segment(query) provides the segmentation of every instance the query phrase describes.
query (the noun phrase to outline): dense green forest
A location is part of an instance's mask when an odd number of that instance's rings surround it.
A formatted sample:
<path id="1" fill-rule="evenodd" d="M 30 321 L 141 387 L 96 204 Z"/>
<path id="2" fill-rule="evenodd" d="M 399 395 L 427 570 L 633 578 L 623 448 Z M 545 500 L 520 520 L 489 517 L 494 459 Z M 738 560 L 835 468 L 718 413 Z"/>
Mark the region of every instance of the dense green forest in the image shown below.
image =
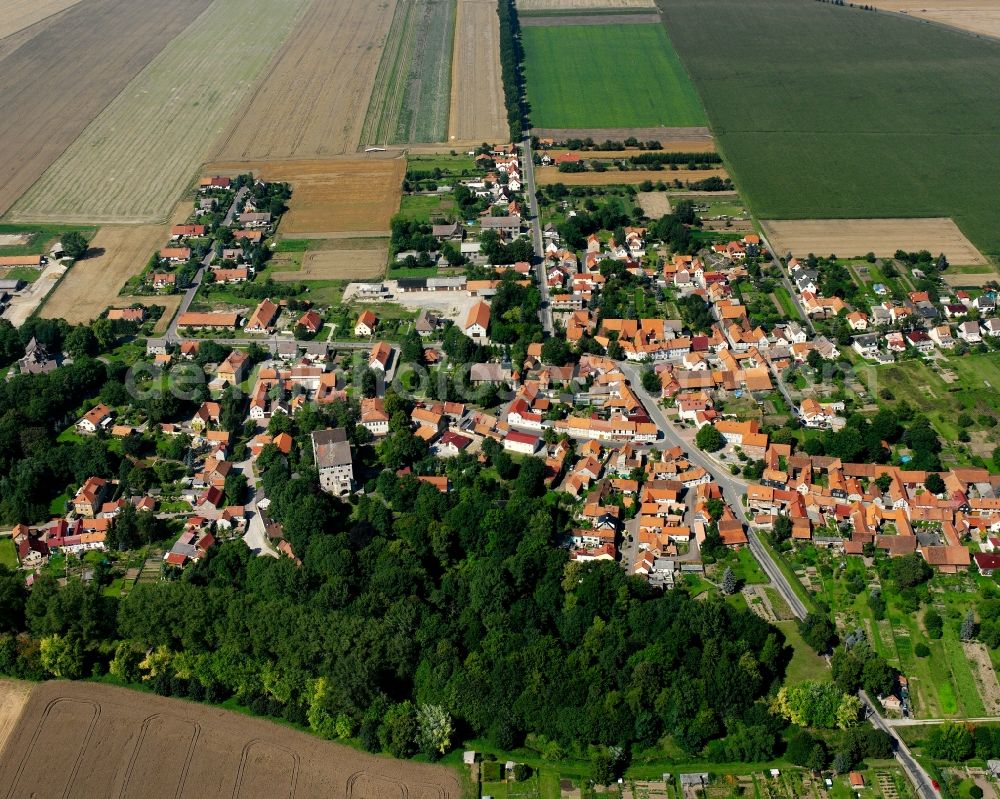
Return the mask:
<path id="1" fill-rule="evenodd" d="M 781 634 L 753 614 L 718 599 L 696 603 L 684 592 L 659 593 L 613 563 L 572 565 L 557 540 L 570 521 L 557 496 L 544 492 L 542 462 L 528 458 L 517 468 L 501 450 L 486 465 L 462 456 L 442 465 L 414 443 L 398 399 L 392 397 L 393 431 L 376 449 L 362 447 L 361 468 L 372 475 L 367 494 L 350 507 L 319 492 L 308 446 L 308 428 L 330 420 L 295 417 L 296 447 L 289 458 L 268 447 L 257 461 L 276 516 L 302 562 L 254 557 L 241 541 L 225 543 L 171 581 L 137 585 L 125 600 L 103 596 L 100 586 L 71 580 L 64 588 L 43 575 L 27 594 L 20 576 L 0 571 L 0 672 L 32 678 L 101 676 L 146 683 L 158 692 L 219 702 L 231 696 L 260 714 L 285 717 L 329 737 L 358 737 L 365 747 L 401 756 L 441 750 L 418 733 L 427 708 L 450 716 L 451 740 L 483 736 L 502 749 L 521 744 L 527 736 L 561 752 L 586 754 L 589 744 L 621 751 L 653 745 L 667 733 L 687 752 L 723 760 L 770 758 L 785 724 L 762 700 L 778 686 L 788 657 Z M 445 469 L 454 487 L 447 495 L 394 469 L 405 462 L 418 473 Z M 357 410 L 344 404 L 328 413 L 351 427 Z"/>

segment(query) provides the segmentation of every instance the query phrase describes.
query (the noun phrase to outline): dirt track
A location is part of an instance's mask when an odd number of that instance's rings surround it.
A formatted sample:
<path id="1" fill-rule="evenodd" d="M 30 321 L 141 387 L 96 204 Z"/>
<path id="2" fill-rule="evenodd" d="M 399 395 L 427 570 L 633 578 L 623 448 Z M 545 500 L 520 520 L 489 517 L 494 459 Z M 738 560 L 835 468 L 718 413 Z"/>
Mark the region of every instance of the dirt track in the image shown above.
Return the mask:
<path id="1" fill-rule="evenodd" d="M 167 243 L 170 228 L 166 225 L 144 226 L 108 226 L 100 228 L 90 245 L 93 249 L 104 250 L 102 254 L 79 261 L 67 273 L 41 310 L 40 315 L 45 318 L 62 318 L 71 324 L 86 323 L 97 317 L 109 305 L 129 305 L 117 296 L 127 279 L 140 272 L 155 251 Z"/>
<path id="2" fill-rule="evenodd" d="M 3 5 L 3 17 L 0 21 L 0 38 L 6 37 L 16 32 L 29 27 L 80 2 L 80 0 L 6 0 Z"/>
<path id="3" fill-rule="evenodd" d="M 257 160 L 291 158 L 311 158 L 356 151 L 373 84 L 397 0 L 315 0 L 272 63 L 264 71 L 264 78 L 242 114 L 237 115 L 215 146 L 213 160 Z"/>
<path id="4" fill-rule="evenodd" d="M 623 171 L 613 168 L 603 172 L 590 171 L 573 173 L 559 172 L 557 167 L 548 166 L 536 169 L 537 181 L 539 185 L 548 185 L 560 182 L 567 186 L 584 185 L 636 185 L 648 180 L 654 183 L 661 181 L 669 184 L 676 180 L 686 183 L 700 181 L 712 177 L 719 177 L 725 179 L 729 176 L 725 169 L 688 170 L 684 169 L 672 170 L 633 170 Z"/>
<path id="5" fill-rule="evenodd" d="M 280 235 L 303 238 L 331 233 L 347 232 L 357 235 L 388 235 L 391 217 L 398 211 L 406 165 L 405 158 L 371 158 L 360 157 L 319 160 L 260 162 L 219 162 L 205 167 L 205 174 L 233 175 L 249 171 L 264 179 L 289 182 L 294 190 L 288 211 L 281 224 Z"/>
<path id="6" fill-rule="evenodd" d="M 448 140 L 471 140 L 497 143 L 509 140 L 499 53 L 499 21 L 495 3 L 490 0 L 458 0 L 452 72 L 451 101 Z"/>
<path id="7" fill-rule="evenodd" d="M 209 0 L 89 0 L 68 9 L 40 27 L 39 32 L 0 60 L 0 109 L 0 213 L 5 213 L 10 206 L 49 166 L 141 69 L 209 4 Z"/>
<path id="8" fill-rule="evenodd" d="M 943 252 L 951 263 L 958 265 L 971 265 L 986 264 L 986 259 L 962 233 L 950 218 L 905 218 L 901 219 L 847 219 L 762 221 L 765 233 L 776 252 L 783 254 L 790 252 L 801 257 L 811 252 L 822 255 L 835 254 L 841 257 L 853 257 L 872 252 L 879 256 L 892 256 L 898 248 L 910 252 L 926 249 L 936 255 Z"/>
<path id="9" fill-rule="evenodd" d="M 876 0 L 873 4 L 876 8 L 903 13 L 918 19 L 931 21 L 957 28 L 994 37 L 1000 37 L 1000 8 L 995 0 L 934 0 L 930 3 L 923 3 L 912 0 Z"/>
<path id="10" fill-rule="evenodd" d="M 113 797 L 228 799 L 285 799 L 461 799 L 461 789 L 457 776 L 449 768 L 376 757 L 274 724 L 208 706 L 92 683 L 48 682 L 34 689 L 0 763 L 0 796 Z"/>

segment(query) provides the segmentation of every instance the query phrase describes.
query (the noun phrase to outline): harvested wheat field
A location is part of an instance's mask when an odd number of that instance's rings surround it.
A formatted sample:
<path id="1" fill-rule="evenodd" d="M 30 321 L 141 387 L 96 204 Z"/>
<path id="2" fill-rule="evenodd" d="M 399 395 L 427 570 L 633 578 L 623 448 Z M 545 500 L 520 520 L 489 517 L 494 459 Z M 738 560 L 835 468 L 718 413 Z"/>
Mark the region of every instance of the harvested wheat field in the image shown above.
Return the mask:
<path id="1" fill-rule="evenodd" d="M 916 2 L 912 0 L 877 0 L 872 4 L 879 9 L 899 12 L 917 19 L 934 22 L 969 31 L 994 37 L 1000 37 L 1000 7 L 995 0 L 933 0 L 929 3 Z"/>
<path id="2" fill-rule="evenodd" d="M 99 253 L 77 262 L 67 273 L 40 311 L 40 315 L 46 318 L 62 318 L 71 324 L 88 323 L 111 305 L 129 304 L 117 295 L 129 278 L 140 272 L 156 250 L 165 244 L 169 236 L 169 228 L 164 225 L 149 226 L 102 226 L 91 243 L 91 248 Z"/>
<path id="3" fill-rule="evenodd" d="M 174 39 L 108 106 L 13 207 L 9 218 L 17 220 L 109 223 L 162 221 L 194 176 L 211 146 L 236 111 L 242 106 L 261 72 L 293 28 L 309 0 L 217 0 L 183 33 Z M 232 19 L 243 14 L 257 21 L 253 26 L 233 26 Z M 225 38 L 226 47 L 217 46 Z"/>
<path id="4" fill-rule="evenodd" d="M 666 192 L 658 191 L 650 192 L 638 192 L 636 196 L 636 200 L 639 205 L 647 216 L 652 219 L 657 219 L 671 212 L 671 206 L 669 196 Z"/>
<path id="5" fill-rule="evenodd" d="M 387 239 L 381 247 L 372 249 L 328 249 L 310 250 L 304 255 L 300 270 L 284 272 L 276 271 L 271 274 L 275 280 L 286 281 L 319 280 L 370 280 L 380 278 L 385 272 L 388 259 L 388 244 Z"/>
<path id="6" fill-rule="evenodd" d="M 597 10 L 631 8 L 656 8 L 655 0 L 516 0 L 517 10 L 523 12 L 577 10 Z"/>
<path id="7" fill-rule="evenodd" d="M 559 183 L 569 186 L 584 185 L 636 185 L 646 181 L 671 183 L 677 179 L 686 184 L 714 177 L 725 179 L 729 177 L 727 171 L 721 168 L 698 170 L 629 170 L 623 171 L 613 168 L 603 172 L 588 171 L 584 172 L 559 172 L 558 167 L 549 166 L 536 168 L 536 180 L 539 185 L 548 185 Z"/>
<path id="8" fill-rule="evenodd" d="M 899 249 L 912 252 L 926 249 L 934 254 L 944 253 L 951 263 L 965 265 L 987 264 L 987 260 L 964 235 L 950 218 L 901 218 L 897 219 L 841 219 L 762 221 L 763 230 L 775 251 L 781 255 L 789 252 L 801 256 L 810 253 L 825 255 L 834 254 L 843 257 L 853 257 L 873 252 L 878 256 L 891 256 Z"/>
<path id="9" fill-rule="evenodd" d="M 81 0 L 7 0 L 3 5 L 3 17 L 0 21 L 0 39 L 12 34 L 25 29 L 78 3 Z"/>
<path id="10" fill-rule="evenodd" d="M 451 103 L 448 140 L 462 141 L 467 140 L 501 142 L 509 139 L 499 52 L 499 21 L 496 4 L 490 0 L 458 0 L 451 87 Z"/>
<path id="11" fill-rule="evenodd" d="M 264 72 L 265 76 L 242 114 L 238 113 L 214 147 L 214 160 L 260 160 L 294 158 L 310 158 L 356 151 L 373 86 L 397 0 L 314 0 L 285 45 Z"/>
<path id="12" fill-rule="evenodd" d="M 373 756 L 265 721 L 207 706 L 94 683 L 50 682 L 35 687 L 0 763 L 0 796 L 133 797 L 152 799 L 196 796 L 200 799 L 256 799 L 260 797 L 314 799 L 460 799 L 461 789 L 456 775 L 448 768 Z"/>
<path id="13" fill-rule="evenodd" d="M 282 220 L 280 230 L 283 237 L 312 238 L 330 234 L 348 232 L 358 236 L 388 236 L 391 217 L 399 210 L 402 182 L 406 168 L 405 158 L 359 157 L 322 160 L 232 163 L 221 162 L 205 166 L 205 174 L 233 175 L 249 171 L 266 180 L 285 181 L 291 184 L 293 191 L 288 212 Z"/>
<path id="14" fill-rule="evenodd" d="M 0 213 L 5 213 L 17 198 L 35 182 L 91 122 L 154 57 L 207 7 L 211 0 L 90 0 L 73 6 L 43 25 L 39 33 L 0 59 L 0 109 Z"/>
<path id="15" fill-rule="evenodd" d="M 12 732 L 17 724 L 34 686 L 30 683 L 20 681 L 3 679 L 0 683 L 0 763 L 3 763 L 3 754 Z"/>

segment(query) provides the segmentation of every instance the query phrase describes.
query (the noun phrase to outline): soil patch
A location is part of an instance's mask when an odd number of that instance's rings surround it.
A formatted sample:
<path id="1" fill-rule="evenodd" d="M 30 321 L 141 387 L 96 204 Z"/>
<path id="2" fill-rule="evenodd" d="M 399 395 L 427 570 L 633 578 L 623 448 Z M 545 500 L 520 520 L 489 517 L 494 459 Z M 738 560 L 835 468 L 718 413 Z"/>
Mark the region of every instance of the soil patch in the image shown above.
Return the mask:
<path id="1" fill-rule="evenodd" d="M 899 218 L 895 219 L 825 219 L 766 221 L 762 223 L 766 235 L 777 253 L 804 256 L 811 252 L 818 255 L 836 254 L 841 257 L 853 257 L 872 252 L 881 257 L 891 257 L 899 248 L 912 253 L 924 249 L 936 255 L 943 252 L 951 263 L 966 265 L 984 264 L 989 263 L 950 218 Z"/>
<path id="2" fill-rule="evenodd" d="M 31 240 L 31 234 L 24 233 L 22 234 L 0 234 L 0 247 L 21 246 L 29 244 Z"/>
<path id="3" fill-rule="evenodd" d="M 651 192 L 638 192 L 635 198 L 645 214 L 652 219 L 657 219 L 671 212 L 671 208 L 669 195 L 665 192 L 657 191 Z"/>
<path id="4" fill-rule="evenodd" d="M 495 3 L 490 0 L 458 0 L 452 68 L 450 116 L 448 134 L 449 140 L 460 141 L 471 140 L 498 143 L 509 139 L 499 54 L 499 20 Z"/>
<path id="5" fill-rule="evenodd" d="M 267 796 L 312 799 L 340 796 L 349 799 L 462 799 L 458 777 L 448 768 L 373 756 L 261 720 L 206 706 L 93 683 L 48 682 L 37 687 L 30 696 L 4 756 L 8 766 L 0 774 L 0 795 L 169 797 L 196 795 L 205 799 Z"/>
<path id="6" fill-rule="evenodd" d="M 311 280 L 354 280 L 375 279 L 381 277 L 386 269 L 388 257 L 388 247 L 384 246 L 380 249 L 326 249 L 306 252 L 299 270 L 284 272 L 276 271 L 272 273 L 275 280 L 288 281 Z"/>
<path id="7" fill-rule="evenodd" d="M 406 165 L 405 158 L 373 158 L 358 157 L 324 160 L 299 160 L 263 162 L 221 162 L 205 166 L 205 174 L 233 175 L 249 171 L 266 180 L 289 182 L 293 191 L 288 211 L 281 223 L 280 232 L 283 237 L 301 238 L 320 237 L 324 234 L 348 232 L 357 235 L 388 235 L 391 217 L 398 211 Z"/>
<path id="8" fill-rule="evenodd" d="M 1 762 L 4 750 L 13 730 L 17 724 L 26 703 L 34 686 L 30 683 L 6 679 L 0 681 L 0 760 Z"/>

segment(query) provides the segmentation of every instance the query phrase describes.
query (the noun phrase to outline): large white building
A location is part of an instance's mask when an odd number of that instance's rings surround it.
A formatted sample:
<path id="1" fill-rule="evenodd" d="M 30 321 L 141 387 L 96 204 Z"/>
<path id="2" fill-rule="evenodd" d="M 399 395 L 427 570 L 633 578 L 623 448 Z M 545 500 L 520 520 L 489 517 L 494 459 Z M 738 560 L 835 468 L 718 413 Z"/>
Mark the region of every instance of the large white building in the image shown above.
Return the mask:
<path id="1" fill-rule="evenodd" d="M 313 432 L 311 437 L 315 464 L 319 474 L 320 485 L 323 491 L 342 497 L 351 494 L 354 480 L 352 454 L 346 431 L 343 427 Z"/>

